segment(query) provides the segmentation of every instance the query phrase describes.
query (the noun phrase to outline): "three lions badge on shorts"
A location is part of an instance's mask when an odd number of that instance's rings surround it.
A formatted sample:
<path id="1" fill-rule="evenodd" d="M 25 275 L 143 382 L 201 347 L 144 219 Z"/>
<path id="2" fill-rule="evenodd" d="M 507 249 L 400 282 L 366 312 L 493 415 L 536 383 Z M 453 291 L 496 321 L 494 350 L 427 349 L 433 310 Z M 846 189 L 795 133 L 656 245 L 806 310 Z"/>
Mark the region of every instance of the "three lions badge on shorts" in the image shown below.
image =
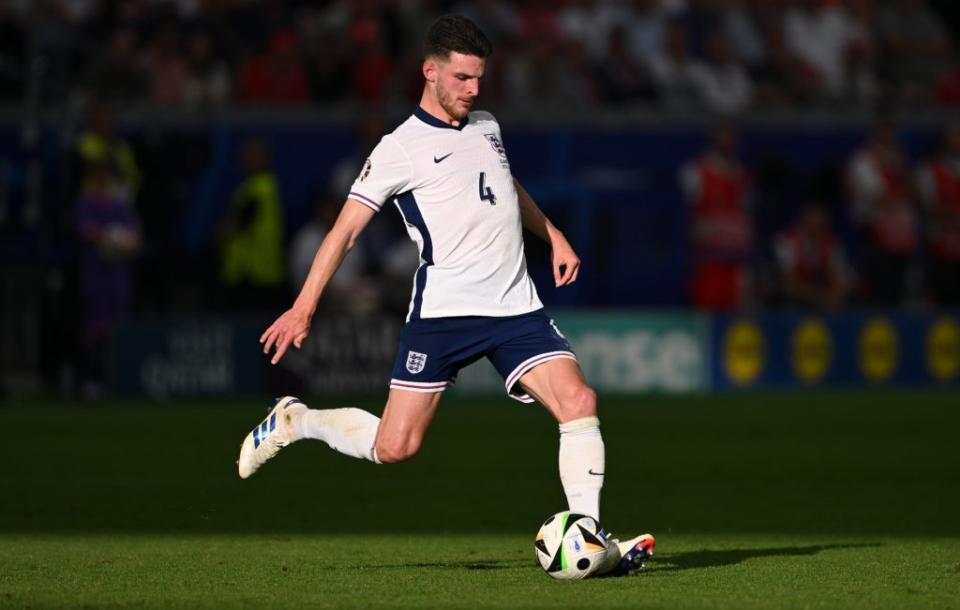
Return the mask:
<path id="1" fill-rule="evenodd" d="M 427 354 L 410 350 L 408 354 L 406 362 L 406 370 L 412 374 L 418 374 L 424 369 L 427 358 Z"/>

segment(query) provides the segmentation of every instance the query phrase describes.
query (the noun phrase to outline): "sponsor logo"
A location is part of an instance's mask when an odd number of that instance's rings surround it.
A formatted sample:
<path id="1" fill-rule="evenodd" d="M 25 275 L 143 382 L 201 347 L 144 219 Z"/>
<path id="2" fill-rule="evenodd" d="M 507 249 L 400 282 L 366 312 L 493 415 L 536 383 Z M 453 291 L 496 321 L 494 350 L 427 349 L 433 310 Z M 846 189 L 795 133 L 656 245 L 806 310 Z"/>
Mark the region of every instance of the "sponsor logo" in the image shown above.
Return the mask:
<path id="1" fill-rule="evenodd" d="M 370 158 L 367 158 L 365 162 L 358 181 L 363 182 L 367 178 L 372 168 L 372 163 Z"/>
<path id="2" fill-rule="evenodd" d="M 956 380 L 960 374 L 960 327 L 955 320 L 949 317 L 941 317 L 932 324 L 927 334 L 927 359 L 928 367 L 933 377 L 942 382 L 948 382 Z"/>
<path id="3" fill-rule="evenodd" d="M 794 374 L 800 380 L 807 383 L 819 383 L 829 371 L 833 358 L 833 348 L 831 336 L 828 329 L 823 322 L 814 318 L 802 321 L 795 329 L 792 338 L 791 363 Z"/>
<path id="4" fill-rule="evenodd" d="M 447 154 L 439 157 L 435 156 L 434 157 L 433 159 L 434 163 L 439 163 L 441 162 L 453 154 L 453 152 L 451 152 Z"/>
<path id="5" fill-rule="evenodd" d="M 757 324 L 748 320 L 741 320 L 732 324 L 729 328 L 724 339 L 723 358 L 724 367 L 728 376 L 735 384 L 745 386 L 753 383 L 763 370 L 766 358 L 765 341 L 762 332 Z"/>
<path id="6" fill-rule="evenodd" d="M 408 351 L 408 356 L 406 362 L 406 370 L 412 374 L 418 374 L 424 369 L 427 358 L 427 354 L 414 351 Z"/>
<path id="7" fill-rule="evenodd" d="M 888 381 L 894 374 L 899 364 L 899 342 L 897 333 L 890 321 L 884 318 L 873 318 L 866 323 L 860 335 L 859 343 L 860 367 L 863 373 L 870 381 L 877 382 Z"/>

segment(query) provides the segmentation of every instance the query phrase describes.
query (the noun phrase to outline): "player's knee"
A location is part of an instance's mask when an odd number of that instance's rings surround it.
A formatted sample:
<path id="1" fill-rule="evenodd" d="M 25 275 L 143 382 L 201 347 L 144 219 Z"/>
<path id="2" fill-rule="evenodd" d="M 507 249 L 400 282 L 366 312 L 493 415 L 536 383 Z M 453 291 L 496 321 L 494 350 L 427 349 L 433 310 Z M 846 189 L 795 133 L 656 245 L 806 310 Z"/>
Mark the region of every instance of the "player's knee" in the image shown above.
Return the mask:
<path id="1" fill-rule="evenodd" d="M 593 417 L 597 415 L 597 400 L 596 393 L 593 389 L 586 385 L 581 385 L 571 393 L 562 406 L 563 421 L 571 421 L 582 418 L 589 417 Z"/>
<path id="2" fill-rule="evenodd" d="M 409 439 L 400 439 L 385 441 L 378 441 L 376 447 L 377 459 L 382 463 L 395 463 L 404 461 L 413 457 L 418 451 L 420 447 L 420 440 L 411 438 Z"/>

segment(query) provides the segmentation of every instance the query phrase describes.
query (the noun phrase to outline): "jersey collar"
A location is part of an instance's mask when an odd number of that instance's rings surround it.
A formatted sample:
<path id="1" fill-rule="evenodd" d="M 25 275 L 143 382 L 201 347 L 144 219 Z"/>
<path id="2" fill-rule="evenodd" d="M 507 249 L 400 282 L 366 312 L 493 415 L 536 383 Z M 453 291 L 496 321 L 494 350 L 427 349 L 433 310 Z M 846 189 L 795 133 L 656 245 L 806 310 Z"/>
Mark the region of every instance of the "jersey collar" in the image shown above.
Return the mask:
<path id="1" fill-rule="evenodd" d="M 460 131 L 466 126 L 469 120 L 469 114 L 462 120 L 458 126 L 455 126 L 445 122 L 432 115 L 418 105 L 414 111 L 414 116 L 429 125 L 440 128 L 447 128 Z"/>

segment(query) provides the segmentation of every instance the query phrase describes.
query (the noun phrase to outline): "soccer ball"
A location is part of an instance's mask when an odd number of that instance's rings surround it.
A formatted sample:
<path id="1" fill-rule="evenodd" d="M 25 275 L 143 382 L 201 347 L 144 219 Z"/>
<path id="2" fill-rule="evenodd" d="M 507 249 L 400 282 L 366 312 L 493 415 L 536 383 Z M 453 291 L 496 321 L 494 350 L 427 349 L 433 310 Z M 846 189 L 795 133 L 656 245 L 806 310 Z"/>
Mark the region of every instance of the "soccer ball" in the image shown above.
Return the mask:
<path id="1" fill-rule="evenodd" d="M 608 546 L 605 534 L 596 520 L 589 516 L 563 511 L 548 518 L 539 529 L 535 539 L 535 546 L 537 558 L 543 569 L 552 577 L 558 579 L 583 579 L 594 573 L 607 554 Z"/>

